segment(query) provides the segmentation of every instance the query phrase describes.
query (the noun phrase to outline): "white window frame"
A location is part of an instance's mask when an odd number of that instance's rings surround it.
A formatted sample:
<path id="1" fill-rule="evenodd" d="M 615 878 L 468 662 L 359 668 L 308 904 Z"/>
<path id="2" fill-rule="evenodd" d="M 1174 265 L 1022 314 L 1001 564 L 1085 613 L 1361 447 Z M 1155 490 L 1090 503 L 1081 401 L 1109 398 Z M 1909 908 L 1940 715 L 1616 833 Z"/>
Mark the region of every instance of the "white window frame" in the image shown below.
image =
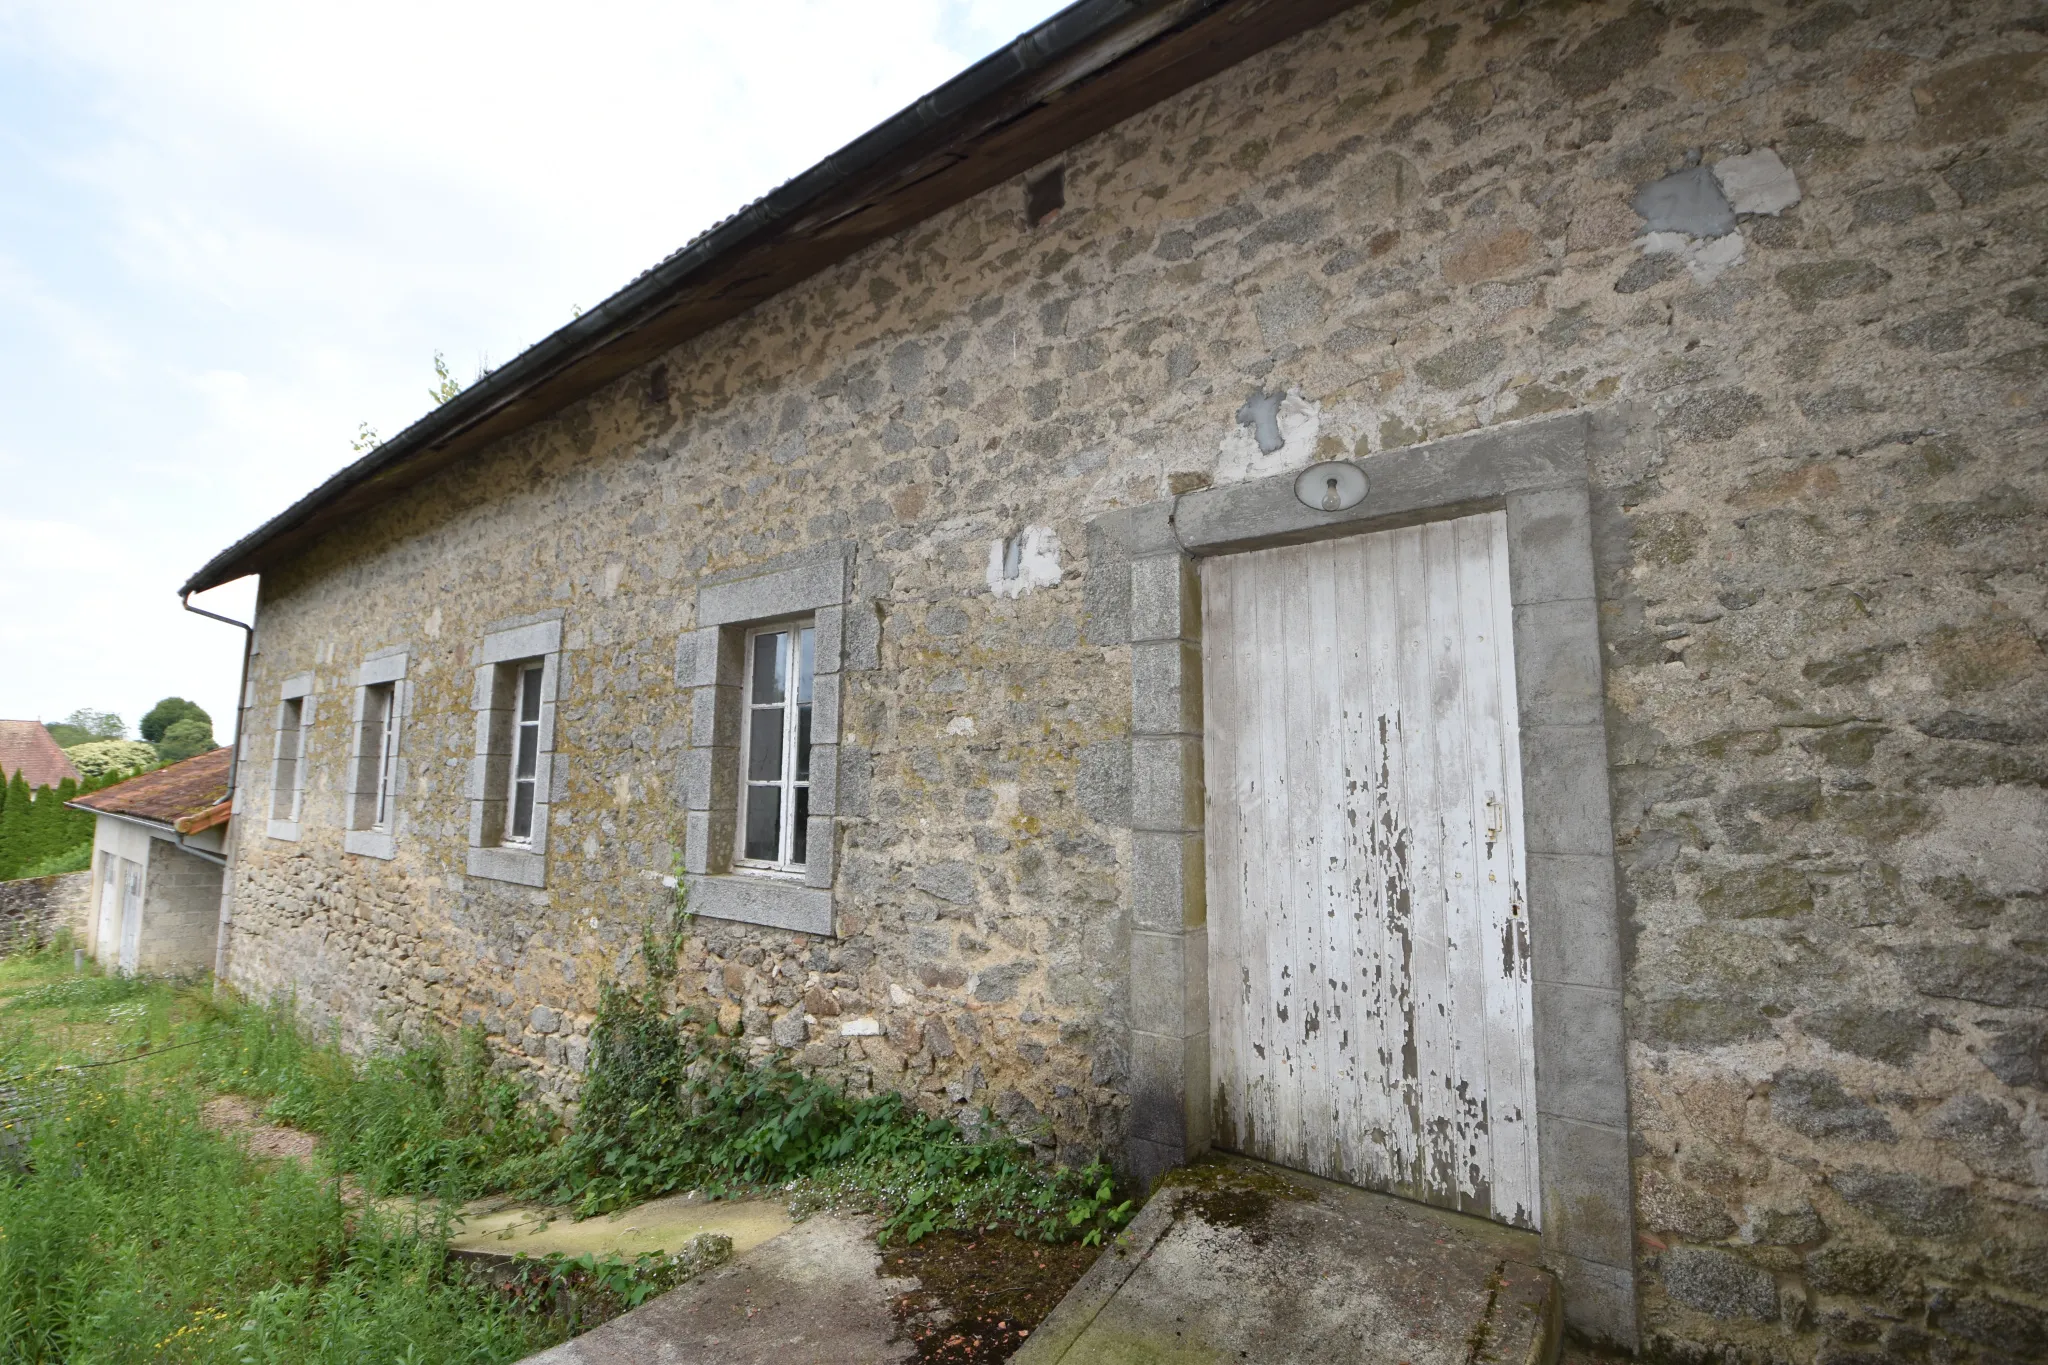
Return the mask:
<path id="1" fill-rule="evenodd" d="M 476 654 L 475 745 L 469 788 L 471 811 L 466 869 L 469 875 L 536 888 L 546 887 L 550 812 L 565 775 L 555 749 L 555 723 L 563 676 L 561 657 L 563 622 L 556 616 L 508 624 L 487 634 Z M 531 827 L 525 838 L 514 837 L 512 821 L 519 785 L 517 753 L 521 727 L 518 722 L 522 678 L 537 665 L 540 672 L 536 720 L 530 732 L 534 747 Z"/>
<path id="2" fill-rule="evenodd" d="M 409 656 L 404 650 L 386 651 L 364 661 L 357 670 L 352 749 L 350 761 L 344 846 L 347 853 L 389 860 L 396 857 L 404 782 L 401 757 L 403 728 L 410 698 L 406 675 Z"/>
<path id="3" fill-rule="evenodd" d="M 280 686 L 273 733 L 270 815 L 266 823 L 267 837 L 295 842 L 300 838 L 308 767 L 308 739 L 314 716 L 314 673 L 304 672 L 287 679 Z M 289 759 L 286 755 L 287 743 L 292 747 Z M 286 815 L 278 815 L 281 803 Z"/>
<path id="4" fill-rule="evenodd" d="M 808 860 L 795 856 L 799 830 L 807 831 L 810 776 L 797 777 L 801 720 L 808 711 L 815 719 L 815 619 L 808 617 L 755 626 L 744 634 L 739 761 L 737 780 L 739 808 L 737 813 L 733 859 L 735 870 L 800 877 L 808 872 Z M 756 642 L 763 637 L 786 634 L 790 653 L 788 679 L 781 702 L 754 702 Z M 780 836 L 775 859 L 751 858 L 746 854 L 748 812 L 754 790 L 777 789 Z M 774 779 L 757 779 L 751 774 L 756 713 L 780 711 L 781 765 Z M 809 679 L 801 677 L 801 642 L 808 633 L 813 643 L 813 665 Z M 805 808 L 800 814 L 798 792 L 802 793 Z M 810 737 L 815 758 L 815 733 Z"/>
<path id="5" fill-rule="evenodd" d="M 399 710 L 396 693 L 397 684 L 393 683 L 370 688 L 370 695 L 379 702 L 378 749 L 371 829 L 388 833 L 392 829 L 394 808 Z"/>
<path id="6" fill-rule="evenodd" d="M 510 665 L 513 678 L 509 724 L 510 739 L 503 827 L 498 841 L 501 846 L 530 848 L 534 843 L 536 819 L 545 806 L 538 788 L 543 686 L 546 665 L 542 659 L 530 659 Z M 520 829 L 522 787 L 525 795 L 525 830 Z"/>

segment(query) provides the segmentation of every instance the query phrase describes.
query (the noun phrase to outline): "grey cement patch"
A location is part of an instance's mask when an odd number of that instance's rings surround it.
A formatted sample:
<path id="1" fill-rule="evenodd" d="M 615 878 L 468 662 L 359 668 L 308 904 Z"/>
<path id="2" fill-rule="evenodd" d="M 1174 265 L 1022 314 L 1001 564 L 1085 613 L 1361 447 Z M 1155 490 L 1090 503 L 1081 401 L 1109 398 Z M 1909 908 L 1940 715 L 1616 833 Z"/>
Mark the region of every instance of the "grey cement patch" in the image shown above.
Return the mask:
<path id="1" fill-rule="evenodd" d="M 1630 203 L 1652 232 L 1682 232 L 1698 237 L 1719 237 L 1735 228 L 1735 212 L 1710 168 L 1695 165 L 1643 186 Z"/>
<path id="2" fill-rule="evenodd" d="M 914 1356 L 914 1345 L 897 1337 L 890 1300 L 915 1288 L 915 1281 L 881 1277 L 871 1228 L 858 1220 L 821 1214 L 764 1243 L 718 1271 L 672 1291 L 580 1337 L 527 1358 L 534 1365 L 893 1365 Z"/>
<path id="3" fill-rule="evenodd" d="M 1555 1281 L 1535 1264 L 1539 1247 L 1531 1234 L 1239 1159 L 1196 1169 L 1192 1183 L 1162 1188 L 1110 1255 L 1104 1255 L 1017 1354 L 1014 1365 L 1103 1365 L 1125 1361 L 1316 1363 L 1342 1360 L 1363 1365 L 1471 1365 L 1473 1361 L 1538 1365 L 1556 1359 L 1561 1314 Z"/>

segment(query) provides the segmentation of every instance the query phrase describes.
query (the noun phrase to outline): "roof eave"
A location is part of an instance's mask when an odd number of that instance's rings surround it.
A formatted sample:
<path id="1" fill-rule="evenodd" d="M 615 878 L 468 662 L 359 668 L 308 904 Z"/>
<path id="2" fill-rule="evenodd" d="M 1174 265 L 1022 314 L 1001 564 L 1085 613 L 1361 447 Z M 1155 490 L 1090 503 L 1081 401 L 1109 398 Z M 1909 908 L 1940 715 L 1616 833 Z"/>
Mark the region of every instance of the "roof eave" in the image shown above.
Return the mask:
<path id="1" fill-rule="evenodd" d="M 1154 103 L 1354 4 L 1354 0 L 1080 0 L 726 220 L 608 298 L 337 473 L 191 575 L 179 592 L 201 592 L 265 568 L 291 551 L 293 542 L 323 534 L 320 518 L 346 518 L 351 495 L 379 480 L 425 477 L 448 460 L 594 391 L 656 354 L 768 299 L 891 232 L 900 231 L 1134 113 L 1120 92 Z M 1101 86 L 1120 71 L 1128 74 L 1129 93 Z M 655 327 L 666 313 L 691 311 L 679 326 Z M 529 399 L 539 400 L 523 418 L 511 409 Z M 1076 99 L 1093 82 L 1098 99 Z"/>

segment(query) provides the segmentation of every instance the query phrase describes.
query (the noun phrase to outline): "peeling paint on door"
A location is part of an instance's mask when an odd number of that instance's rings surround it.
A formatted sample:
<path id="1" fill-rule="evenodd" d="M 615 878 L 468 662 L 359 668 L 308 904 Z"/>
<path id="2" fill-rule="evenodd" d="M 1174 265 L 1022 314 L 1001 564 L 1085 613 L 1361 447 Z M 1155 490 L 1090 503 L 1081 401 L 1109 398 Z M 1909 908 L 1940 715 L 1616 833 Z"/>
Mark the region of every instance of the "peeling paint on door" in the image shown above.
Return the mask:
<path id="1" fill-rule="evenodd" d="M 1210 980 L 1235 985 L 1212 993 L 1211 1031 L 1218 1145 L 1296 1168 L 1533 1228 L 1538 1222 L 1532 1007 L 1505 520 L 1498 512 L 1344 539 L 1222 557 L 1203 563 Z"/>

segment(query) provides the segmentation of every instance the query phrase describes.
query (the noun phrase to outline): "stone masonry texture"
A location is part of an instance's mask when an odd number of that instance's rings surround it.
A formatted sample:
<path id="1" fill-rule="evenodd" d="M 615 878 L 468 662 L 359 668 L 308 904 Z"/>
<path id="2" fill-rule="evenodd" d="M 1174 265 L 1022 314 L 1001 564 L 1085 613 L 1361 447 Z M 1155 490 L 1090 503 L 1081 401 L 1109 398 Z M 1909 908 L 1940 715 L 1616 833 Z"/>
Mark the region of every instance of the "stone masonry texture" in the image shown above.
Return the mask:
<path id="1" fill-rule="evenodd" d="M 810 548 L 853 546 L 841 723 L 835 938 L 699 921 L 686 947 L 684 1002 L 853 1090 L 900 1089 L 934 1111 L 981 1112 L 1068 1159 L 1118 1147 L 1125 1115 L 1130 652 L 1116 592 L 1090 575 L 1124 570 L 1091 518 L 1216 483 L 1389 449 L 1569 409 L 1595 413 L 1595 542 L 1622 909 L 1643 1344 L 1679 1361 L 2011 1361 L 2048 1356 L 2048 693 L 2044 406 L 2048 404 L 2048 25 L 2028 3 L 1367 4 L 1069 150 L 1061 215 L 1028 227 L 1021 176 L 880 244 L 362 516 L 263 581 L 243 788 L 250 811 L 268 805 L 271 710 L 285 677 L 316 674 L 301 840 L 236 831 L 230 980 L 256 997 L 286 991 L 357 1045 L 475 1021 L 541 1094 L 572 1103 L 600 982 L 622 966 L 677 863 L 689 701 L 673 666 L 702 579 Z M 564 622 L 546 889 L 465 877 L 475 649 L 487 630 L 550 612 Z M 342 853 L 353 670 L 385 647 L 410 651 L 395 859 Z M 1738 241 L 1663 233 L 1646 253 L 1636 196 L 1671 174 L 1769 150 L 1797 180 L 1798 201 L 1773 214 L 1731 212 Z M 1060 581 L 1002 597 L 990 590 L 990 548 L 1031 525 L 1058 533 Z"/>
<path id="2" fill-rule="evenodd" d="M 89 922 L 93 880 L 90 870 L 32 879 L 23 879 L 0 882 L 0 951 L 12 951 L 49 945 L 60 931 L 70 930 L 75 941 L 82 943 Z"/>

